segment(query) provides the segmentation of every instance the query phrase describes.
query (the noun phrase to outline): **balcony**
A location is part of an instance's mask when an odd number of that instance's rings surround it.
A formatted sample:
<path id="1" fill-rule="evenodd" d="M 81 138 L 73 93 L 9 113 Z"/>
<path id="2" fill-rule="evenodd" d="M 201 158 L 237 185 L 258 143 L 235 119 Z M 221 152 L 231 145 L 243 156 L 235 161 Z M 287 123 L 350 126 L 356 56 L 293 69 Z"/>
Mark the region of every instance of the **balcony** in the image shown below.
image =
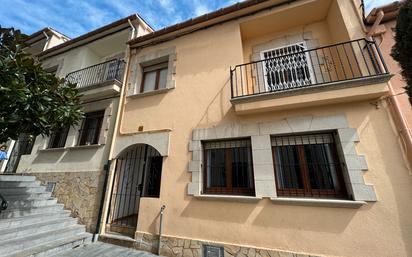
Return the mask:
<path id="1" fill-rule="evenodd" d="M 387 67 L 375 42 L 364 39 L 350 41 L 312 49 L 306 49 L 305 42 L 261 52 L 261 60 L 235 66 L 230 72 L 232 102 L 235 106 L 235 110 L 240 113 L 247 113 L 268 110 L 277 110 L 295 107 L 299 107 L 354 100 L 358 100 L 378 97 L 386 93 L 386 82 L 390 77 Z"/>
<path id="2" fill-rule="evenodd" d="M 126 63 L 122 60 L 115 59 L 84 68 L 70 73 L 66 76 L 66 80 L 72 83 L 77 84 L 77 88 L 82 92 L 84 99 L 104 97 L 119 93 L 122 83 L 125 64 Z"/>

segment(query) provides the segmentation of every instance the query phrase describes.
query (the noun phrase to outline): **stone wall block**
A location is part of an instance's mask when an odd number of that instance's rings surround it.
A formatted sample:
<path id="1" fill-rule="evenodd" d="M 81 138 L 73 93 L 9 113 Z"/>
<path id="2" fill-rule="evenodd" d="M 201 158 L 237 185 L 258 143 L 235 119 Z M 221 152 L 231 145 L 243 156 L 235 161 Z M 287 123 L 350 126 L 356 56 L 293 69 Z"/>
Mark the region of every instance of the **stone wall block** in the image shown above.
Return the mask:
<path id="1" fill-rule="evenodd" d="M 362 184 L 352 184 L 352 189 L 355 199 L 355 200 L 362 201 L 369 201 L 373 202 L 377 201 L 377 199 L 374 188 L 372 185 Z"/>
<path id="2" fill-rule="evenodd" d="M 315 117 L 314 117 L 312 121 L 310 130 L 313 131 L 322 130 L 335 129 L 344 128 L 348 128 L 348 123 L 345 116 L 343 115 L 337 115 L 335 116 Z"/>
<path id="3" fill-rule="evenodd" d="M 286 121 L 287 120 L 283 120 L 279 121 L 266 123 L 260 123 L 259 125 L 260 131 L 260 135 L 274 135 L 278 134 L 291 133 L 292 131 L 292 129 Z"/>
<path id="4" fill-rule="evenodd" d="M 252 149 L 260 150 L 261 149 L 271 149 L 271 144 L 270 135 L 260 135 L 258 136 L 251 136 L 251 139 Z"/>
<path id="5" fill-rule="evenodd" d="M 259 165 L 267 164 L 272 165 L 273 165 L 272 152 L 270 148 L 268 149 L 252 149 L 252 153 L 253 163 Z"/>
<path id="6" fill-rule="evenodd" d="M 357 132 L 356 129 L 352 128 L 341 128 L 339 129 L 338 130 L 339 138 L 341 142 L 360 142 L 359 137 Z"/>
<path id="7" fill-rule="evenodd" d="M 303 116 L 305 117 L 300 117 L 288 118 L 286 119 L 288 124 L 291 128 L 293 132 L 299 132 L 306 131 L 310 131 L 310 129 L 313 117 L 307 117 Z"/>
<path id="8" fill-rule="evenodd" d="M 192 160 L 194 161 L 190 161 L 188 167 L 188 171 L 191 172 L 200 172 L 201 168 L 200 160 L 199 162 L 198 160 L 196 161 Z"/>
<path id="9" fill-rule="evenodd" d="M 265 180 L 259 181 L 261 180 L 255 180 L 255 191 L 256 197 L 276 197 L 276 192 L 275 181 L 273 180 Z"/>
<path id="10" fill-rule="evenodd" d="M 202 150 L 202 145 L 200 140 L 191 140 L 189 143 L 189 151 L 198 151 Z"/>

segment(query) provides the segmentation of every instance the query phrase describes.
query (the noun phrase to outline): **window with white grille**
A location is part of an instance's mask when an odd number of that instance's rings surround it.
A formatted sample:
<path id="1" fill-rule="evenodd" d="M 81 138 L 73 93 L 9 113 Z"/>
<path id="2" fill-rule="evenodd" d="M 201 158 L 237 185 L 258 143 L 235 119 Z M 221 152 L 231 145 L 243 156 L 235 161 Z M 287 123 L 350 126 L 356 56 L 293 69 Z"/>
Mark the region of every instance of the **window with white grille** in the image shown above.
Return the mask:
<path id="1" fill-rule="evenodd" d="M 301 42 L 284 47 L 267 50 L 261 52 L 261 58 L 264 60 L 263 65 L 265 85 L 267 91 L 271 91 L 289 89 L 297 88 L 303 86 L 309 85 L 313 83 L 313 75 L 309 54 L 304 50 L 307 50 L 305 42 Z"/>

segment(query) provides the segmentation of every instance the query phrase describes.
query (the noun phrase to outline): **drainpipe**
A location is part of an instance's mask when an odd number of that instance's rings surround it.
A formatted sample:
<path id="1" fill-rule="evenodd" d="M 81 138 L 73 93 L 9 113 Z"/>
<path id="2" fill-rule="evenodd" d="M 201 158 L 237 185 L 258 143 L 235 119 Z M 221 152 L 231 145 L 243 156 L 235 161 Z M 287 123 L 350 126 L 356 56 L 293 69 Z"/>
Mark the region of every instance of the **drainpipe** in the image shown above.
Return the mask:
<path id="1" fill-rule="evenodd" d="M 160 255 L 161 240 L 163 225 L 163 219 L 164 209 L 167 207 L 164 205 L 163 204 L 160 210 L 160 214 L 159 229 L 159 233 L 158 250 L 158 255 Z"/>
<path id="2" fill-rule="evenodd" d="M 136 29 L 136 28 L 132 23 L 130 19 L 128 19 L 128 22 L 132 29 L 132 32 L 131 39 L 133 39 L 135 35 Z"/>
<path id="3" fill-rule="evenodd" d="M 369 31 L 368 30 L 367 36 L 368 40 L 372 39 L 372 37 L 374 34 L 377 28 L 380 24 L 380 23 L 382 20 L 384 16 L 384 12 L 381 10 L 380 10 L 377 15 L 377 17 L 373 25 Z"/>
<path id="4" fill-rule="evenodd" d="M 404 146 L 406 154 L 406 158 L 408 161 L 409 169 L 412 169 L 412 158 L 408 158 L 412 156 L 412 134 L 410 128 L 409 128 L 404 115 L 400 107 L 399 101 L 396 97 L 395 91 L 390 83 L 388 83 L 389 93 L 390 92 L 389 101 L 393 107 L 393 110 L 400 126 L 399 133 L 400 137 L 404 140 Z M 382 20 L 384 16 L 383 10 L 379 10 L 375 21 L 371 28 L 367 33 L 367 40 L 371 40 L 377 28 Z"/>
<path id="5" fill-rule="evenodd" d="M 103 212 L 104 203 L 106 192 L 107 185 L 110 168 L 111 163 L 112 161 L 110 160 L 109 159 L 104 167 L 105 174 L 104 175 L 104 180 L 101 197 L 99 211 L 96 226 L 95 232 L 93 235 L 92 241 L 94 242 L 97 240 L 100 228 L 101 221 Z"/>
<path id="6" fill-rule="evenodd" d="M 49 41 L 50 43 L 50 38 L 44 30 L 43 33 L 46 38 L 46 43 L 43 49 L 44 52 L 47 48 L 48 50 Z"/>

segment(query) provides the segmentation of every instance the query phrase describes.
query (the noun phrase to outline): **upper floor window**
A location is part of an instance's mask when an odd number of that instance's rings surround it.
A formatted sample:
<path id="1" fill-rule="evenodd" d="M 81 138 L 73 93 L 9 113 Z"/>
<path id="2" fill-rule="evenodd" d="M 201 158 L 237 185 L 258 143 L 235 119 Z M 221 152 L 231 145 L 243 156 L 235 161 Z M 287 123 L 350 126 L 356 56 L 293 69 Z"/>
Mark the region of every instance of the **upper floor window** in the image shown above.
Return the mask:
<path id="1" fill-rule="evenodd" d="M 140 89 L 140 93 L 148 92 L 152 91 L 166 88 L 167 77 L 168 73 L 168 62 L 166 61 L 167 62 L 163 62 L 148 66 L 143 67 L 143 74 Z"/>
<path id="2" fill-rule="evenodd" d="M 68 133 L 70 126 L 65 126 L 65 127 L 56 132 L 52 134 L 49 140 L 48 147 L 49 148 L 60 148 L 65 146 L 66 141 Z"/>
<path id="3" fill-rule="evenodd" d="M 271 141 L 275 168 L 277 191 L 278 196 L 299 197 L 347 198 L 347 196 L 343 177 L 341 164 L 338 157 L 334 134 L 330 133 L 316 134 L 299 135 L 281 136 L 273 137 Z"/>
<path id="4" fill-rule="evenodd" d="M 89 145 L 98 144 L 100 133 L 101 128 L 104 115 L 104 110 L 100 111 L 99 111 L 88 113 L 86 113 L 85 118 L 83 122 L 79 137 L 79 145 Z"/>
<path id="5" fill-rule="evenodd" d="M 305 42 L 299 42 L 301 43 L 294 44 L 284 47 L 277 48 L 264 51 L 261 54 L 262 59 L 264 59 L 263 66 L 264 78 L 266 90 L 271 91 L 282 89 L 295 88 L 301 86 L 313 84 L 312 67 L 309 54 L 304 50 L 307 50 Z"/>
<path id="6" fill-rule="evenodd" d="M 243 139 L 239 140 L 204 142 L 204 193 L 213 194 L 251 195 L 254 195 L 254 188 L 253 171 L 251 147 L 251 143 L 249 139 Z"/>

